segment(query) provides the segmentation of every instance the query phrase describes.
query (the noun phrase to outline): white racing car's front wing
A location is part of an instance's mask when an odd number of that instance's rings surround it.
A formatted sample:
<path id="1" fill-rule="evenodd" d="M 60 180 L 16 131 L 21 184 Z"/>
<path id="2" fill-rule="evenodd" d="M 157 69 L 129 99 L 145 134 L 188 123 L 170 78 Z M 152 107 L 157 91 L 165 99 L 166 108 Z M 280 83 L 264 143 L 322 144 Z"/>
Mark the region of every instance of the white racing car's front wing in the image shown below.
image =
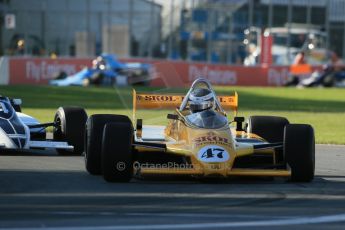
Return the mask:
<path id="1" fill-rule="evenodd" d="M 0 148 L 9 149 L 44 149 L 42 148 L 47 149 L 45 148 L 52 149 L 64 149 L 73 151 L 74 149 L 74 147 L 70 145 L 69 146 L 67 142 L 48 141 L 47 141 L 29 141 L 28 145 L 24 148 L 19 148 L 14 145 L 9 146 L 8 143 L 0 143 Z"/>
<path id="2" fill-rule="evenodd" d="M 48 141 L 47 141 L 29 141 L 29 148 L 45 148 L 62 149 L 73 150 L 74 148 L 74 147 L 70 145 L 69 146 L 67 142 Z"/>

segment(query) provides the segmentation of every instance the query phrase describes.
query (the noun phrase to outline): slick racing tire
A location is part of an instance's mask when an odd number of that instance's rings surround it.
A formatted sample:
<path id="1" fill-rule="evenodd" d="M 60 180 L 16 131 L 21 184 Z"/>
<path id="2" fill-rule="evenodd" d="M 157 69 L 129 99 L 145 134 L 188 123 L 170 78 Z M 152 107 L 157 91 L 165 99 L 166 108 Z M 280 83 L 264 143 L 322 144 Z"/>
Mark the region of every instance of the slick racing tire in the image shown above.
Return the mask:
<path id="1" fill-rule="evenodd" d="M 93 85 L 101 85 L 103 81 L 104 77 L 104 74 L 100 72 L 95 72 L 97 73 L 93 73 L 89 80 L 89 83 Z"/>
<path id="2" fill-rule="evenodd" d="M 283 142 L 284 136 L 284 128 L 289 122 L 286 118 L 282 117 L 272 116 L 250 116 L 247 123 L 248 127 L 247 128 L 247 132 L 255 134 L 261 137 L 270 143 Z M 277 162 L 283 162 L 284 160 L 284 154 L 282 150 L 283 149 L 276 149 L 276 156 Z"/>
<path id="3" fill-rule="evenodd" d="M 56 113 L 54 118 L 54 122 L 58 124 L 58 125 L 54 127 L 53 132 L 53 139 L 56 141 L 66 141 L 70 145 L 74 146 L 74 150 L 72 151 L 61 149 L 57 149 L 57 152 L 62 155 L 69 155 L 76 154 L 81 155 L 84 150 L 84 142 L 85 124 L 87 120 L 87 115 L 84 109 L 79 107 L 59 107 Z"/>
<path id="4" fill-rule="evenodd" d="M 284 128 L 289 122 L 286 118 L 282 117 L 272 116 L 250 116 L 248 120 L 248 123 L 247 132 L 255 134 L 263 138 L 267 141 L 271 143 L 278 142 L 282 142 L 284 137 Z"/>
<path id="5" fill-rule="evenodd" d="M 127 116 L 121 115 L 100 114 L 96 114 L 89 117 L 86 123 L 86 129 L 84 138 L 85 150 L 85 155 L 84 153 L 85 161 L 85 165 L 86 169 L 90 174 L 94 175 L 98 175 L 102 174 L 101 161 L 102 139 L 104 126 L 108 123 L 115 122 L 131 122 Z"/>
<path id="6" fill-rule="evenodd" d="M 325 87 L 333 87 L 335 84 L 335 74 L 333 73 L 329 73 L 331 74 L 326 75 L 322 81 L 322 85 Z"/>
<path id="7" fill-rule="evenodd" d="M 55 80 L 59 80 L 66 79 L 68 77 L 67 73 L 63 71 L 60 71 L 53 74 L 53 79 Z"/>
<path id="8" fill-rule="evenodd" d="M 313 128 L 309 125 L 303 124 L 290 124 L 285 127 L 284 136 L 284 156 L 285 154 L 287 164 L 290 166 L 291 172 L 291 181 L 296 182 L 308 182 L 312 181 L 314 177 L 315 167 L 315 143 L 314 132 Z"/>
<path id="9" fill-rule="evenodd" d="M 103 131 L 103 135 L 101 157 L 102 173 L 105 180 L 109 182 L 129 182 L 133 175 L 132 143 L 133 137 L 133 128 L 131 123 L 127 122 L 119 122 L 115 123 L 110 123 L 106 124 Z"/>

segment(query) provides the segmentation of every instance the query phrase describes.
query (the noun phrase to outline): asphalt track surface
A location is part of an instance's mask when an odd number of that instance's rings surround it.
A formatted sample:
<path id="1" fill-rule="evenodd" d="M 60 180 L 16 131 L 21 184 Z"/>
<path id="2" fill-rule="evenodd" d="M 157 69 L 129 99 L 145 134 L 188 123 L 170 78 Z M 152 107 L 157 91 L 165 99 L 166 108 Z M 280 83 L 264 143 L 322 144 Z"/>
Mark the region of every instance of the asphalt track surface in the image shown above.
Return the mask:
<path id="1" fill-rule="evenodd" d="M 152 178 L 145 180 L 134 180 L 130 183 L 112 184 L 106 183 L 101 177 L 89 175 L 85 172 L 83 158 L 76 156 L 61 157 L 52 152 L 3 153 L 0 157 L 0 229 L 72 229 L 190 229 L 345 229 L 345 146 L 317 145 L 316 154 L 316 179 L 311 183 L 291 183 L 281 179 L 235 179 L 213 183 L 177 178 Z"/>

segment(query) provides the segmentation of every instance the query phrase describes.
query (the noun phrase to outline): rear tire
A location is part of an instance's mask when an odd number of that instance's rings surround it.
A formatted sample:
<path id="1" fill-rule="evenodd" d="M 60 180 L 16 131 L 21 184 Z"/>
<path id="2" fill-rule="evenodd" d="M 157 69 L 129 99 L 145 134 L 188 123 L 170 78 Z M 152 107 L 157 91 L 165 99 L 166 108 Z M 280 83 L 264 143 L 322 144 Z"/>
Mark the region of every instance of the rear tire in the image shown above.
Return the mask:
<path id="1" fill-rule="evenodd" d="M 86 169 L 90 174 L 95 175 L 99 175 L 102 173 L 101 166 L 101 157 L 102 143 L 103 131 L 104 127 L 107 123 L 116 122 L 131 122 L 127 116 L 121 115 L 100 114 L 96 114 L 89 117 L 86 123 L 86 129 L 84 138 L 85 148 L 85 163 Z"/>
<path id="2" fill-rule="evenodd" d="M 313 180 L 315 171 L 315 144 L 314 131 L 312 126 L 304 124 L 290 124 L 285 127 L 284 136 L 284 151 L 287 163 L 291 169 L 291 181 L 298 182 L 309 182 Z"/>
<path id="3" fill-rule="evenodd" d="M 125 122 L 118 122 L 116 123 L 109 123 L 105 125 L 103 133 L 102 150 L 101 163 L 102 161 L 102 173 L 105 180 L 109 182 L 129 182 L 133 175 L 133 163 L 132 152 L 133 128 L 131 123 Z"/>
<path id="4" fill-rule="evenodd" d="M 89 79 L 89 83 L 93 85 L 101 85 L 103 81 L 104 77 L 104 74 L 100 72 L 96 72 L 94 73 L 93 73 L 91 77 Z"/>
<path id="5" fill-rule="evenodd" d="M 76 154 L 81 155 L 84 150 L 84 142 L 85 124 L 87 119 L 87 115 L 84 109 L 79 107 L 59 107 L 56 113 L 54 118 L 54 122 L 58 123 L 59 125 L 53 129 L 53 139 L 57 141 L 66 141 L 70 145 L 74 146 L 74 150 L 72 151 L 61 149 L 57 149 L 57 152 L 62 155 L 69 155 Z"/>

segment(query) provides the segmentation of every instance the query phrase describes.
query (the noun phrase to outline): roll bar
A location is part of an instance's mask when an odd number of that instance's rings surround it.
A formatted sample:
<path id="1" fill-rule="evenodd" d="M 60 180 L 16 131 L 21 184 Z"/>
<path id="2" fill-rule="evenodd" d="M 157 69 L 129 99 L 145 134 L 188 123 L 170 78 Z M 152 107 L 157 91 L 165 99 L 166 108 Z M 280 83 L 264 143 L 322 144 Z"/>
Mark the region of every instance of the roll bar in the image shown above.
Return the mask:
<path id="1" fill-rule="evenodd" d="M 191 87 L 184 98 L 180 106 L 179 111 L 183 111 L 186 108 L 190 94 L 196 87 L 199 84 L 204 84 L 211 92 L 214 98 L 214 100 L 219 111 L 225 113 L 225 112 L 221 106 L 219 101 L 216 95 L 216 94 L 213 89 L 210 82 L 206 79 L 202 78 L 198 78 L 193 82 Z"/>

